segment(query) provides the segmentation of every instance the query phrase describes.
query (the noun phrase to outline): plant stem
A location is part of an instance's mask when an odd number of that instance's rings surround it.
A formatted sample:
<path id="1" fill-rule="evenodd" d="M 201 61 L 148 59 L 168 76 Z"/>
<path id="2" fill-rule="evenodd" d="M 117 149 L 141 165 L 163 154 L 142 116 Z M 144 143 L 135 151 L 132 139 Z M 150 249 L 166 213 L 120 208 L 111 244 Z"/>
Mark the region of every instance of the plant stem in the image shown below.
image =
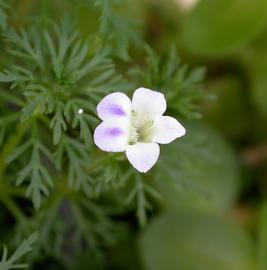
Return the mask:
<path id="1" fill-rule="evenodd" d="M 18 125 L 17 130 L 13 136 L 11 136 L 5 144 L 5 145 L 0 154 L 0 179 L 4 178 L 3 177 L 4 171 L 6 167 L 6 160 L 8 156 L 9 156 L 20 141 L 22 137 L 25 133 L 27 130 L 29 125 L 29 121 L 26 122 Z"/>
<path id="2" fill-rule="evenodd" d="M 136 193 L 137 199 L 137 215 L 140 226 L 143 227 L 147 224 L 146 205 L 146 200 L 144 191 L 144 187 L 142 179 L 140 175 L 137 175 L 136 178 L 136 187 L 137 195 Z"/>
<path id="3" fill-rule="evenodd" d="M 27 219 L 26 218 L 23 212 L 17 206 L 12 199 L 5 195 L 1 195 L 0 198 L 0 200 L 2 203 L 17 220 L 18 221 L 23 222 Z"/>
<path id="4" fill-rule="evenodd" d="M 98 159 L 91 163 L 89 167 L 87 169 L 88 172 L 90 172 L 97 168 L 99 166 L 111 159 L 115 157 L 117 157 L 113 154 L 108 154 L 104 156 L 103 157 Z"/>

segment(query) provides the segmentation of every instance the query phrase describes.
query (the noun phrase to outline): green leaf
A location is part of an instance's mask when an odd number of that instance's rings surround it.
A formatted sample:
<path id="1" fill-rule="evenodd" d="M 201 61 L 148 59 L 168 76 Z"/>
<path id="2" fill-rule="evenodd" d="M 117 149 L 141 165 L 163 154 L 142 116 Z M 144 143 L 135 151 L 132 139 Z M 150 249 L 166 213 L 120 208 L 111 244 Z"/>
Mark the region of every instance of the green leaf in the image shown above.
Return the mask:
<path id="1" fill-rule="evenodd" d="M 239 171 L 236 158 L 231 148 L 223 138 L 214 130 L 202 123 L 197 121 L 189 122 L 182 122 L 187 131 L 185 136 L 168 145 L 164 145 L 161 149 L 161 155 L 158 163 L 154 171 L 155 175 L 154 180 L 155 187 L 163 196 L 162 202 L 165 207 L 170 208 L 190 207 L 195 208 L 202 208 L 217 212 L 220 211 L 227 211 L 232 207 L 239 189 Z"/>
<path id="2" fill-rule="evenodd" d="M 25 121 L 31 117 L 34 113 L 36 109 L 41 101 L 41 97 L 37 96 L 36 98 L 27 104 L 27 106 L 25 106 L 22 110 L 21 121 Z"/>
<path id="3" fill-rule="evenodd" d="M 89 147 L 92 141 L 90 129 L 96 125 L 95 112 L 96 104 L 103 95 L 115 89 L 118 90 L 125 87 L 128 83 L 115 71 L 114 64 L 109 57 L 111 48 L 103 46 L 99 48 L 91 48 L 90 53 L 89 52 L 88 40 L 82 40 L 79 32 L 70 21 L 64 19 L 61 23 L 55 24 L 52 30 L 48 29 L 41 32 L 37 31 L 35 27 L 31 27 L 27 30 L 16 31 L 11 28 L 4 34 L 11 48 L 9 52 L 14 58 L 15 65 L 0 73 L 0 81 L 7 83 L 11 83 L 11 88 L 17 88 L 22 93 L 26 104 L 20 105 L 22 110 L 21 119 L 23 121 L 30 118 L 34 115 L 38 116 L 46 114 L 53 132 L 53 141 L 55 145 L 60 143 L 63 133 L 66 133 L 68 127 L 72 125 L 74 130 L 79 123 L 80 133 L 80 137 L 85 141 L 86 147 Z M 86 112 L 80 117 L 76 116 L 81 108 Z M 70 106 L 72 108 L 69 113 L 65 113 Z"/>
<path id="4" fill-rule="evenodd" d="M 38 238 L 38 234 L 39 233 L 35 232 L 22 242 L 13 255 L 8 259 L 7 256 L 8 256 L 6 247 L 4 247 L 4 251 L 2 257 L 2 259 L 0 263 L 0 269 L 3 270 L 17 269 L 26 268 L 27 266 L 27 264 L 16 264 L 18 260 L 19 260 L 26 254 L 33 250 L 33 246 L 37 240 Z"/>
<path id="5" fill-rule="evenodd" d="M 223 217 L 202 212 L 188 211 L 184 210 L 179 212 L 168 212 L 154 219 L 142 234 L 139 244 L 142 258 L 146 270 L 209 270 L 213 269 L 220 270 L 255 270 L 256 263 L 253 254 L 253 249 L 252 242 L 248 234 L 235 224 Z"/>
<path id="6" fill-rule="evenodd" d="M 32 146 L 32 142 L 33 141 L 29 140 L 28 141 L 18 147 L 7 157 L 6 162 L 9 163 L 15 160 L 16 159 L 25 152 Z"/>
<path id="7" fill-rule="evenodd" d="M 76 140 L 64 134 L 64 136 L 59 144 L 55 153 L 55 157 L 57 166 L 57 168 L 62 168 L 62 166 L 66 166 L 67 170 L 66 172 L 67 176 L 68 186 L 76 190 L 82 189 L 86 194 L 90 196 L 92 195 L 91 178 L 87 171 L 87 167 L 90 163 L 90 157 L 88 149 L 78 140 Z M 63 157 L 67 157 L 67 160 L 63 159 Z M 66 164 L 67 161 L 67 166 Z"/>
<path id="8" fill-rule="evenodd" d="M 183 30 L 183 40 L 185 47 L 195 53 L 203 55 L 219 55 L 231 53 L 236 50 L 246 45 L 254 39 L 265 27 L 267 20 L 267 1 L 263 0 L 254 0 L 253 3 L 249 0 L 205 0 L 200 2 L 192 11 L 184 21 Z"/>
<path id="9" fill-rule="evenodd" d="M 209 81 L 206 85 L 207 91 L 212 95 L 216 97 L 216 99 L 214 102 L 208 101 L 203 104 L 203 114 L 206 121 L 229 137 L 232 138 L 237 139 L 241 137 L 251 128 L 250 124 L 247 120 L 250 116 L 250 111 L 247 109 L 248 103 L 246 95 L 244 95 L 244 88 L 240 80 L 236 76 L 230 75 L 220 76 L 220 78 L 213 79 Z"/>
<path id="10" fill-rule="evenodd" d="M 0 82 L 9 82 L 7 83 L 14 82 L 22 82 L 30 80 L 28 76 L 18 74 L 18 73 L 6 70 L 4 70 L 4 71 L 0 73 Z"/>
<path id="11" fill-rule="evenodd" d="M 62 131 L 66 131 L 67 126 L 65 120 L 63 116 L 63 111 L 64 105 L 62 104 L 58 104 L 56 112 L 52 120 L 51 121 L 50 125 L 53 130 L 53 141 L 56 146 L 60 141 L 62 135 Z"/>
<path id="12" fill-rule="evenodd" d="M 22 145 L 15 149 L 13 153 L 8 157 L 7 162 L 10 162 L 16 159 L 30 149 L 31 151 L 31 157 L 27 164 L 19 171 L 18 176 L 16 180 L 16 186 L 18 186 L 25 182 L 28 184 L 26 194 L 28 196 L 32 199 L 35 209 L 39 209 L 41 205 L 42 196 L 44 195 L 49 196 L 49 188 L 53 187 L 53 182 L 51 177 L 47 169 L 42 162 L 41 158 L 45 157 L 48 160 L 52 161 L 52 156 L 49 150 L 37 140 L 30 140 Z"/>
<path id="13" fill-rule="evenodd" d="M 11 43 L 14 47 L 15 48 L 10 51 L 10 53 L 21 57 L 22 58 L 32 61 L 35 64 L 41 69 L 45 68 L 44 67 L 44 57 L 43 53 L 42 44 L 38 31 L 34 29 L 31 29 L 31 31 L 26 31 L 23 29 L 18 32 L 12 29 L 9 29 L 9 30 L 5 35 L 6 40 Z M 31 41 L 34 40 L 34 42 Z"/>
<path id="14" fill-rule="evenodd" d="M 130 170 L 129 170 L 127 174 L 124 175 L 128 177 L 125 177 L 124 181 L 128 179 L 128 178 L 133 180 L 132 186 L 128 195 L 125 201 L 126 204 L 132 203 L 135 205 L 136 211 L 136 216 L 138 220 L 139 226 L 144 227 L 147 223 L 147 210 L 152 210 L 153 208 L 152 204 L 151 204 L 149 199 L 151 198 L 157 200 L 161 199 L 162 198 L 160 194 L 152 187 L 147 183 L 148 179 L 144 176 L 143 177 L 138 173 L 134 173 Z M 129 177 L 133 174 L 132 178 Z"/>
<path id="15" fill-rule="evenodd" d="M 10 6 L 5 5 L 7 4 L 1 3 L 0 4 L 0 28 L 1 26 L 2 30 L 6 30 L 7 26 L 7 19 L 8 17 L 6 13 L 6 9 Z"/>
<path id="16" fill-rule="evenodd" d="M 112 52 L 115 52 L 115 55 L 125 60 L 129 59 L 128 50 L 131 43 L 139 44 L 141 40 L 138 28 L 138 23 L 136 20 L 130 19 L 130 16 L 126 17 L 119 13 L 118 9 L 122 7 L 122 3 L 125 2 L 129 5 L 131 4 L 131 1 L 111 0 L 95 0 L 95 5 L 100 8 L 101 12 L 100 19 L 100 27 L 99 31 L 103 37 L 106 42 L 112 43 Z"/>

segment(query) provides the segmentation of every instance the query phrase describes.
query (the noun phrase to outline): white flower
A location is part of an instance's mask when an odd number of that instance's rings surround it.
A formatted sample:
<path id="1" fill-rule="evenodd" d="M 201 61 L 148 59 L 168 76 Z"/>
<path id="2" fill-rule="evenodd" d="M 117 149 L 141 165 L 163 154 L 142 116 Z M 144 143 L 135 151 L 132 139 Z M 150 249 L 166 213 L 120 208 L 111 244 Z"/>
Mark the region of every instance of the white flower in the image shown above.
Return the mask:
<path id="1" fill-rule="evenodd" d="M 104 151 L 111 152 L 122 152 L 126 151 L 126 155 L 130 163 L 140 172 L 146 172 L 151 169 L 156 162 L 159 156 L 160 150 L 158 143 L 163 144 L 167 144 L 179 137 L 183 136 L 186 132 L 184 127 L 175 119 L 171 117 L 162 115 L 166 110 L 166 100 L 162 93 L 143 88 L 138 88 L 133 95 L 132 102 L 125 94 L 118 92 L 113 93 L 108 95 L 101 100 L 97 107 L 97 111 L 99 118 L 104 121 L 96 128 L 94 135 L 94 141 L 97 146 Z"/>

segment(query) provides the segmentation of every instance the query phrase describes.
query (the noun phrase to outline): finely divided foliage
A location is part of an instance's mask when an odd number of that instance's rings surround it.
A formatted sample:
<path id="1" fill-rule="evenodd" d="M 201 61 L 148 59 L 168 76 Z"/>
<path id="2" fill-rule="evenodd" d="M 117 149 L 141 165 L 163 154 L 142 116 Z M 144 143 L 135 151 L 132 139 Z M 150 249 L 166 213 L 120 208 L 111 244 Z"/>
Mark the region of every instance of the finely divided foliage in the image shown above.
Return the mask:
<path id="1" fill-rule="evenodd" d="M 13 255 L 8 258 L 8 252 L 6 247 L 4 247 L 4 249 L 1 261 L 0 262 L 0 269 L 2 270 L 19 269 L 26 268 L 27 266 L 27 264 L 19 264 L 16 262 L 22 258 L 20 257 L 22 257 L 29 252 L 34 248 L 33 246 L 36 241 L 37 241 L 38 235 L 37 233 L 33 233 L 33 234 L 23 241 L 21 244 L 13 254 Z"/>
<path id="2" fill-rule="evenodd" d="M 6 40 L 13 46 L 8 51 L 24 64 L 22 65 L 14 64 L 10 69 L 0 73 L 0 81 L 10 83 L 10 91 L 19 90 L 19 96 L 23 97 L 25 103 L 22 109 L 21 118 L 22 123 L 30 118 L 32 140 L 28 140 L 15 150 L 7 160 L 12 161 L 29 150 L 32 152 L 30 162 L 19 172 L 16 184 L 19 185 L 24 181 L 30 180 L 27 195 L 32 197 L 35 208 L 39 209 L 41 202 L 41 194 L 49 195 L 48 188 L 52 186 L 51 176 L 43 164 L 42 159 L 47 159 L 54 164 L 54 159 L 50 151 L 42 142 L 38 130 L 43 128 L 36 123 L 43 122 L 47 128 L 51 128 L 53 133 L 53 143 L 57 145 L 55 155 L 58 169 L 60 169 L 62 160 L 61 156 L 67 154 L 68 160 L 73 166 L 68 167 L 68 181 L 71 187 L 83 187 L 88 191 L 88 177 L 83 168 L 90 163 L 89 154 L 91 139 L 91 130 L 97 122 L 95 115 L 95 102 L 104 91 L 119 87 L 125 86 L 121 76 L 116 74 L 112 61 L 108 58 L 109 50 L 102 47 L 89 56 L 89 43 L 82 40 L 72 24 L 65 19 L 58 25 L 53 26 L 54 30 L 51 34 L 46 30 L 41 34 L 32 28 L 27 33 L 24 29 L 19 32 L 11 29 L 5 33 Z M 81 145 L 80 141 L 73 139 L 66 134 L 68 128 L 69 132 L 78 132 L 88 149 Z"/>
<path id="3" fill-rule="evenodd" d="M 197 103 L 203 96 L 201 90 L 202 68 L 189 72 L 180 62 L 173 48 L 165 63 L 151 49 L 147 50 L 148 57 L 143 67 L 136 67 L 129 72 L 119 73 L 120 63 L 127 67 L 135 65 L 134 60 L 130 60 L 129 51 L 130 44 L 142 43 L 134 24 L 118 11 L 124 1 L 116 0 L 96 0 L 89 3 L 99 10 L 99 31 L 85 38 L 81 35 L 77 26 L 67 17 L 56 23 L 49 22 L 43 25 L 35 21 L 30 25 L 18 30 L 9 24 L 7 14 L 11 9 L 0 2 L 0 30 L 3 37 L 1 41 L 8 59 L 1 59 L 0 86 L 0 172 L 1 187 L 15 191 L 0 199 L 19 222 L 12 231 L 18 240 L 38 229 L 40 233 L 36 249 L 40 254 L 44 252 L 61 259 L 68 245 L 73 245 L 73 254 L 78 254 L 85 246 L 92 252 L 96 246 L 100 255 L 104 248 L 114 242 L 121 231 L 120 222 L 114 221 L 112 216 L 135 209 L 140 226 L 145 225 L 147 220 L 147 211 L 154 209 L 150 199 L 159 199 L 160 195 L 150 185 L 150 176 L 142 176 L 126 163 L 122 155 L 102 153 L 93 145 L 92 132 L 99 123 L 96 113 L 96 105 L 106 95 L 114 91 L 127 92 L 142 86 L 164 92 L 171 109 L 186 117 L 196 116 L 200 112 Z M 7 252 L 5 248 L 0 269 L 12 269 L 25 266 L 15 264 L 16 260 L 31 249 L 36 236 L 32 236 L 22 244 L 11 258 L 7 259 Z M 34 210 L 26 203 L 25 209 L 17 203 L 17 197 L 22 197 L 25 202 L 30 198 L 33 204 Z M 74 239 L 67 238 L 72 232 Z M 107 210 L 102 204 L 109 205 Z M 36 257 L 32 256 L 31 261 L 35 261 Z"/>
<path id="4" fill-rule="evenodd" d="M 132 43 L 136 44 L 140 43 L 139 30 L 138 32 L 136 26 L 140 25 L 137 21 L 131 20 L 125 16 L 124 17 L 115 10 L 125 1 L 121 0 L 95 0 L 95 6 L 101 9 L 100 22 L 100 27 L 99 31 L 102 36 L 107 43 L 111 43 L 113 48 L 113 54 L 125 60 L 129 59 L 128 49 L 130 44 Z M 130 4 L 130 2 L 127 3 Z"/>
<path id="5" fill-rule="evenodd" d="M 121 81 L 121 77 L 115 74 L 113 62 L 108 58 L 109 49 L 101 48 L 89 57 L 88 52 L 88 42 L 82 40 L 72 24 L 65 19 L 61 24 L 53 26 L 54 30 L 51 34 L 46 29 L 42 35 L 34 29 L 28 31 L 22 30 L 18 32 L 10 29 L 5 35 L 6 39 L 12 46 L 9 52 L 23 61 L 23 66 L 14 64 L 10 70 L 6 70 L 0 74 L 0 81 L 11 83 L 11 88 L 19 87 L 27 102 L 23 109 L 22 120 L 26 120 L 35 114 L 53 115 L 50 125 L 53 130 L 53 140 L 56 145 L 60 142 L 62 132 L 66 131 L 68 123 L 73 128 L 79 126 L 81 137 L 88 142 L 89 131 L 88 127 L 88 123 L 93 116 L 95 109 L 93 104 L 89 102 L 84 102 L 85 97 L 92 99 L 99 95 L 99 86 L 106 85 L 106 87 L 117 86 Z M 81 107 L 85 113 L 80 117 L 77 112 Z M 56 36 L 54 41 L 52 35 Z"/>
<path id="6" fill-rule="evenodd" d="M 166 57 L 159 57 L 151 48 L 147 46 L 146 49 L 146 64 L 144 68 L 137 66 L 131 69 L 128 73 L 132 76 L 144 86 L 150 88 L 162 91 L 166 96 L 169 107 L 181 116 L 188 118 L 197 118 L 201 117 L 200 107 L 199 105 L 202 100 L 208 96 L 204 95 L 202 83 L 205 73 L 205 68 L 200 67 L 192 70 L 189 70 L 188 66 L 182 63 L 176 52 L 175 46 L 171 47 Z"/>

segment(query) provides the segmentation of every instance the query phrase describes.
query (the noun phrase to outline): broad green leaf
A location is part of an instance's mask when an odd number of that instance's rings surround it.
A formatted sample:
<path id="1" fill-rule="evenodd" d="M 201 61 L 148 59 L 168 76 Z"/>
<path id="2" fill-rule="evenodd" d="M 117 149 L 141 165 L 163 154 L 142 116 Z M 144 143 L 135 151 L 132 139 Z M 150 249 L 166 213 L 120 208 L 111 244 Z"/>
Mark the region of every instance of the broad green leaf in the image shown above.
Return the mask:
<path id="1" fill-rule="evenodd" d="M 253 247 L 250 238 L 240 227 L 224 218 L 219 216 L 205 213 L 181 211 L 182 212 L 169 212 L 156 218 L 147 228 L 141 236 L 139 244 L 144 265 L 146 270 L 231 270 L 255 270 L 255 261 Z"/>
<path id="2" fill-rule="evenodd" d="M 232 75 L 227 75 L 216 79 L 210 80 L 207 85 L 207 91 L 212 95 L 216 97 L 215 101 L 208 101 L 204 103 L 203 108 L 204 113 L 204 118 L 213 126 L 217 128 L 229 137 L 234 139 L 242 137 L 247 131 L 250 127 L 248 119 L 249 115 L 247 100 L 245 93 L 246 89 L 242 86 L 241 80 Z"/>
<path id="3" fill-rule="evenodd" d="M 231 149 L 227 143 L 218 133 L 201 122 L 184 122 L 183 124 L 188 131 L 185 136 L 168 145 L 162 146 L 160 159 L 155 171 L 154 183 L 156 188 L 164 197 L 162 201 L 165 207 L 171 208 L 175 208 L 183 206 L 189 206 L 208 209 L 214 211 L 225 211 L 231 207 L 235 199 L 239 185 L 239 173 L 236 159 Z"/>
<path id="4" fill-rule="evenodd" d="M 242 47 L 251 41 L 262 31 L 266 24 L 267 20 L 267 0 L 202 0 L 192 11 L 185 20 L 183 27 L 183 37 L 184 45 L 192 52 L 203 55 L 220 55 L 230 53 Z"/>

